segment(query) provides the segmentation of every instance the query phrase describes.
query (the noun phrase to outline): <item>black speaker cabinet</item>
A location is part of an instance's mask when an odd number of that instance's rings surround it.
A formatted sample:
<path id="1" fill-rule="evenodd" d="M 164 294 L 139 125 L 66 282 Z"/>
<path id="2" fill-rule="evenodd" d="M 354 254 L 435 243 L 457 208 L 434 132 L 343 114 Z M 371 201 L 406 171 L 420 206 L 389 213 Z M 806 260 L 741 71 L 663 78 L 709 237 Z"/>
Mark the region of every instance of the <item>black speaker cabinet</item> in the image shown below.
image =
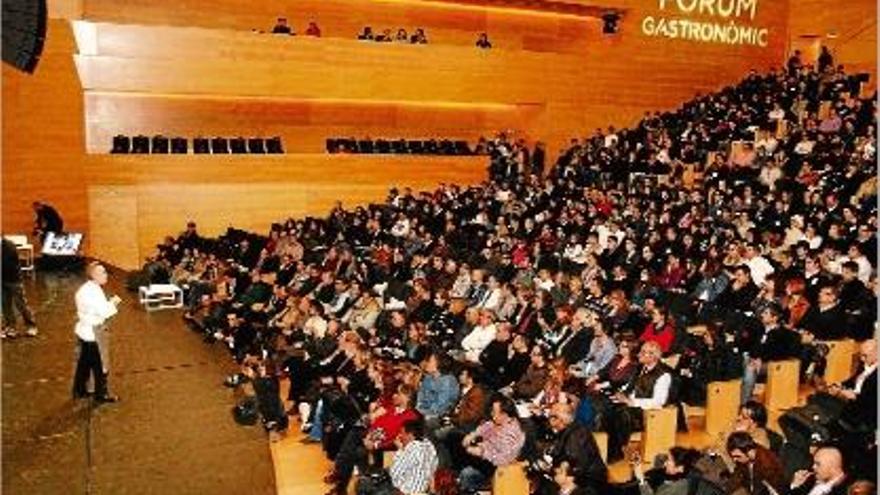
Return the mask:
<path id="1" fill-rule="evenodd" d="M 47 11 L 46 0 L 2 0 L 2 57 L 3 61 L 27 73 L 33 73 L 36 68 L 43 49 L 47 25 Z"/>

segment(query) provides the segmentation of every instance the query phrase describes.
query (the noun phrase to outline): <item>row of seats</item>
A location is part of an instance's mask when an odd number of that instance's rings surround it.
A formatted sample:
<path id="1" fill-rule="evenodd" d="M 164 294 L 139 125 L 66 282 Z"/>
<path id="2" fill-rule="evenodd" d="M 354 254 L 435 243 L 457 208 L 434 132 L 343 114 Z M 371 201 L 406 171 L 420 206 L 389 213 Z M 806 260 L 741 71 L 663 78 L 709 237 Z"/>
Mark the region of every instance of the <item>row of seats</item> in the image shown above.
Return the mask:
<path id="1" fill-rule="evenodd" d="M 284 153 L 281 138 L 276 136 L 268 139 L 259 137 L 249 138 L 239 137 L 233 138 L 217 137 L 211 138 L 197 137 L 192 139 L 192 152 L 196 154 L 280 154 Z M 111 153 L 116 154 L 187 154 L 191 151 L 189 139 L 182 137 L 169 138 L 161 135 L 150 137 L 142 135 L 132 137 L 125 135 L 118 135 L 113 138 Z"/>
<path id="2" fill-rule="evenodd" d="M 326 149 L 328 153 L 386 154 L 414 154 L 437 155 L 471 155 L 475 154 L 465 140 L 452 141 L 447 139 L 439 140 L 432 139 L 424 140 L 410 140 L 400 139 L 392 140 L 380 139 L 374 140 L 370 139 L 338 138 L 327 138 L 326 143 Z"/>

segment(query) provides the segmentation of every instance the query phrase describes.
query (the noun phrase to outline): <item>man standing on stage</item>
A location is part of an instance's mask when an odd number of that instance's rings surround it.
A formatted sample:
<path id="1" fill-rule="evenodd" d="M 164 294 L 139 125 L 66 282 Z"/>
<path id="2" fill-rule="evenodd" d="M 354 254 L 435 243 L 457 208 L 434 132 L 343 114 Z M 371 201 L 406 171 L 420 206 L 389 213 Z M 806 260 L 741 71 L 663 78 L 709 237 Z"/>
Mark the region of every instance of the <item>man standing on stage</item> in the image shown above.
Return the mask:
<path id="1" fill-rule="evenodd" d="M 95 388 L 94 393 L 96 401 L 103 403 L 118 402 L 118 397 L 110 395 L 107 388 L 107 380 L 96 334 L 104 331 L 107 320 L 118 312 L 117 308 L 121 300 L 117 295 L 108 300 L 101 286 L 107 284 L 108 276 L 105 267 L 98 262 L 92 262 L 87 267 L 87 275 L 89 279 L 77 291 L 75 297 L 78 319 L 75 328 L 79 350 L 79 355 L 74 379 L 73 392 L 74 399 L 84 398 L 88 396 L 86 388 L 90 373 L 94 379 Z"/>

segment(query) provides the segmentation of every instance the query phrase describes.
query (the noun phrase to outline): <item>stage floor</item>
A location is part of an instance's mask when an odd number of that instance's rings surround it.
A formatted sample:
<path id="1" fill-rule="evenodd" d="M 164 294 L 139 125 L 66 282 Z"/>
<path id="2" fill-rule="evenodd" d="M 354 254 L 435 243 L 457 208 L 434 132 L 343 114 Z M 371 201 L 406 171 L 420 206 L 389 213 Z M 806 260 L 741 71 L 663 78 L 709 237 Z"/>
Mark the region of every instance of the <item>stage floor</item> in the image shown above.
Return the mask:
<path id="1" fill-rule="evenodd" d="M 179 309 L 147 313 L 137 304 L 137 295 L 124 290 L 122 273 L 113 271 L 108 292 L 120 294 L 124 301 L 112 325 L 110 389 L 123 399 L 120 403 L 93 408 L 70 398 L 74 361 L 74 291 L 84 279 L 82 275 L 39 274 L 25 283 L 30 306 L 35 312 L 41 334 L 35 338 L 20 337 L 2 342 L 2 493 L 9 494 L 271 494 L 277 492 L 268 438 L 259 426 L 246 428 L 234 424 L 229 410 L 236 402 L 232 391 L 222 386 L 225 375 L 235 369 L 228 354 L 219 345 L 209 346 L 183 324 Z"/>

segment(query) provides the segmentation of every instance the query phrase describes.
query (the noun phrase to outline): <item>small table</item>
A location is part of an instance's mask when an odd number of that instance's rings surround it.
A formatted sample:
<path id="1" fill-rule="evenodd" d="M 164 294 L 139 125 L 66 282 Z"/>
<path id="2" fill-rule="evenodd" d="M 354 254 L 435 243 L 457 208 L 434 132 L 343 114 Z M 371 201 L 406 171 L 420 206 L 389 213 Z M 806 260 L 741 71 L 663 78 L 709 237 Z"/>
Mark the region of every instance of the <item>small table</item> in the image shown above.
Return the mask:
<path id="1" fill-rule="evenodd" d="M 147 311 L 152 311 L 164 309 L 170 309 L 181 308 L 183 305 L 183 292 L 181 288 L 172 284 L 152 284 L 148 286 L 141 286 L 139 289 L 139 302 L 144 306 Z"/>

